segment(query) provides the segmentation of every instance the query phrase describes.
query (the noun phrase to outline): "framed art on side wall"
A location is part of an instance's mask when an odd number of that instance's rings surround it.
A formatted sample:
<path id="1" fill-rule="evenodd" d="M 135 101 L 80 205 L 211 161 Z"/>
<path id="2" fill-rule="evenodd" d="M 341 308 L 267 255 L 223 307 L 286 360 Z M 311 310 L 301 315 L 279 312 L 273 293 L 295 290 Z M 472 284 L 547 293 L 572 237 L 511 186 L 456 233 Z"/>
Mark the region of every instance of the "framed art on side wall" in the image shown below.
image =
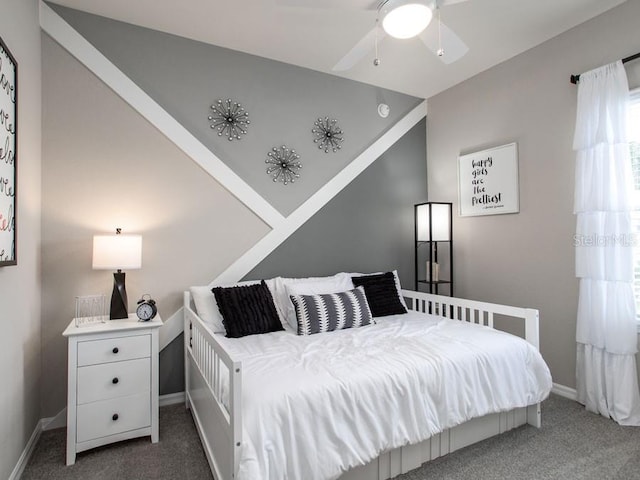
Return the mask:
<path id="1" fill-rule="evenodd" d="M 16 246 L 16 198 L 17 174 L 16 170 L 17 144 L 17 63 L 4 42 L 0 37 L 0 266 L 17 265 Z"/>
<path id="2" fill-rule="evenodd" d="M 501 146 L 460 156 L 458 160 L 458 187 L 460 216 L 474 216 L 519 213 L 518 163 L 516 142 Z"/>

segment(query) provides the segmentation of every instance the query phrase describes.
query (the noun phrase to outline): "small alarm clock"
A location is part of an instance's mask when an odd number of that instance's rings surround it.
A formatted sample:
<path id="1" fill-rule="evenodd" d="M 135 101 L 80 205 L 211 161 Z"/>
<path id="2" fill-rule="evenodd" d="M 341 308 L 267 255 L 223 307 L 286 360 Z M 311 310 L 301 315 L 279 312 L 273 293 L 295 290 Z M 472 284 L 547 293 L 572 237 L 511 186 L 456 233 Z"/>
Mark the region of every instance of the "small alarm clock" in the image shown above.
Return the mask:
<path id="1" fill-rule="evenodd" d="M 151 298 L 149 294 L 144 294 L 141 299 L 137 303 L 136 314 L 140 321 L 148 321 L 152 319 L 156 316 L 157 312 L 156 302 Z"/>

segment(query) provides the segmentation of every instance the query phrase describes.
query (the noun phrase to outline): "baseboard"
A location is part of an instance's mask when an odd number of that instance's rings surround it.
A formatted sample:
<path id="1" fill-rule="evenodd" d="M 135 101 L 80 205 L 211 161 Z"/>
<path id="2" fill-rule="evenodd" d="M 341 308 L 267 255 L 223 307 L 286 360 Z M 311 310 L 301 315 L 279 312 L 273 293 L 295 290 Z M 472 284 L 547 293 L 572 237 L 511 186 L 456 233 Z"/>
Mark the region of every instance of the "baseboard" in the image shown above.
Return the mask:
<path id="1" fill-rule="evenodd" d="M 37 422 L 36 426 L 27 443 L 15 467 L 7 480 L 19 480 L 21 477 L 42 433 L 45 419 L 42 419 Z"/>
<path id="2" fill-rule="evenodd" d="M 65 427 L 66 425 L 66 407 L 55 416 L 51 417 L 43 418 L 39 420 L 24 449 L 17 463 L 8 480 L 18 480 L 21 476 L 43 431 Z M 185 392 L 177 392 L 171 394 L 161 395 L 159 398 L 159 406 L 161 407 L 185 402 Z"/>
<path id="3" fill-rule="evenodd" d="M 52 417 L 43 418 L 41 421 L 43 425 L 43 431 L 66 427 L 67 422 L 66 407 L 59 412 L 56 416 Z"/>
<path id="4" fill-rule="evenodd" d="M 181 403 L 185 403 L 185 392 L 178 392 L 174 393 L 159 396 L 159 406 L 162 407 Z"/>
<path id="5" fill-rule="evenodd" d="M 572 400 L 577 401 L 577 391 L 574 389 L 557 383 L 553 383 L 551 392 L 558 395 Z"/>

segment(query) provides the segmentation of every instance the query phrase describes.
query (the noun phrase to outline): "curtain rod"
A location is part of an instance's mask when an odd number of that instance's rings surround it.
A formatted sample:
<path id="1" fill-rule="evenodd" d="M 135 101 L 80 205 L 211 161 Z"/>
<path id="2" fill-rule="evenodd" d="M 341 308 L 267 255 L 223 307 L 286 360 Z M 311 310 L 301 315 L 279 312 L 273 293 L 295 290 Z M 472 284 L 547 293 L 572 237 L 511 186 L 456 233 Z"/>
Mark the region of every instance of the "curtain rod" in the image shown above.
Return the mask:
<path id="1" fill-rule="evenodd" d="M 639 53 L 632 55 L 621 60 L 624 65 L 626 63 L 637 59 L 640 58 L 640 53 Z M 571 75 L 570 78 L 570 82 L 573 84 L 577 84 L 580 78 L 580 74 L 576 75 Z"/>

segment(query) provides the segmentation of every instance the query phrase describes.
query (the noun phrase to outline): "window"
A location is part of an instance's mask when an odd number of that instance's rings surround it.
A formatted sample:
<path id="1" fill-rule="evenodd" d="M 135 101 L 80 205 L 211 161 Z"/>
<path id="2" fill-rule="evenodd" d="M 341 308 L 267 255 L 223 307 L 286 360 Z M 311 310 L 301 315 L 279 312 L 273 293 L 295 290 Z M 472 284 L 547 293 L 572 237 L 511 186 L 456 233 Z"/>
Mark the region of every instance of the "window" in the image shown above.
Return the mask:
<path id="1" fill-rule="evenodd" d="M 629 110 L 628 127 L 628 135 L 632 168 L 634 192 L 634 203 L 635 209 L 632 213 L 632 217 L 634 236 L 634 291 L 637 314 L 640 322 L 640 88 L 631 91 L 631 101 Z"/>

